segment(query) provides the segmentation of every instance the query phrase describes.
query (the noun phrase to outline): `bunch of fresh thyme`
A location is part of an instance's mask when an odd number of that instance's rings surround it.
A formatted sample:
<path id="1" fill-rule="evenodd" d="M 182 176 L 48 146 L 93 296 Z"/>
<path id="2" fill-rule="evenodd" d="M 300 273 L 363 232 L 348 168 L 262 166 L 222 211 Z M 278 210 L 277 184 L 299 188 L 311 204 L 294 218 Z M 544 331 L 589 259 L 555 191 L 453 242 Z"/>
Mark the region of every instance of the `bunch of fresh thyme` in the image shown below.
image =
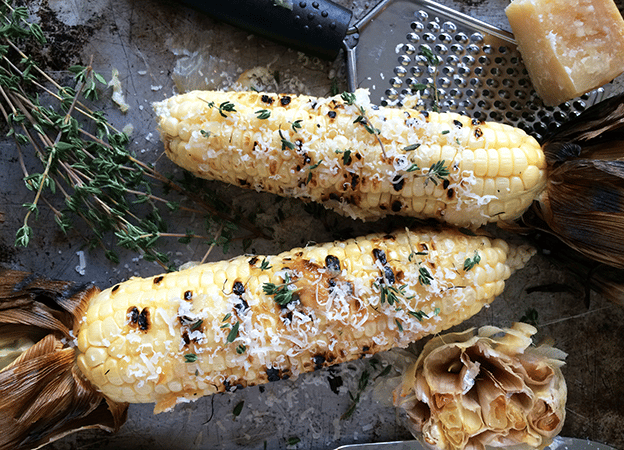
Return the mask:
<path id="1" fill-rule="evenodd" d="M 46 46 L 46 39 L 39 25 L 29 22 L 29 11 L 24 7 L 13 7 L 11 0 L 0 0 L 0 111 L 8 128 L 7 135 L 15 139 L 18 158 L 27 188 L 34 192 L 33 201 L 26 203 L 23 223 L 16 233 L 15 246 L 27 246 L 33 234 L 31 220 L 36 219 L 42 204 L 50 208 L 59 227 L 66 233 L 79 217 L 93 234 L 85 237 L 90 247 L 102 247 L 110 260 L 118 261 L 118 254 L 105 236 L 114 235 L 118 246 L 139 252 L 148 260 L 154 260 L 166 268 L 169 257 L 155 245 L 162 236 L 178 237 L 183 244 L 195 237 L 202 237 L 212 244 L 228 245 L 235 229 L 234 219 L 225 212 L 228 208 L 219 208 L 218 202 L 211 203 L 157 172 L 150 166 L 138 160 L 127 148 L 128 136 L 114 128 L 100 111 L 92 111 L 87 105 L 98 100 L 98 88 L 106 85 L 104 78 L 93 71 L 91 65 L 69 67 L 75 83 L 72 87 L 60 85 L 21 49 Z M 188 230 L 182 233 L 169 233 L 161 211 L 175 211 L 181 208 L 179 203 L 156 195 L 152 188 L 154 180 L 163 186 L 164 195 L 174 191 L 192 200 L 195 207 L 186 209 L 205 214 L 208 236 L 200 236 Z M 33 152 L 43 165 L 41 170 L 31 172 L 27 166 L 29 152 Z M 61 195 L 64 206 L 60 206 L 52 198 Z M 245 227 L 252 230 L 256 236 L 262 234 L 250 225 Z"/>

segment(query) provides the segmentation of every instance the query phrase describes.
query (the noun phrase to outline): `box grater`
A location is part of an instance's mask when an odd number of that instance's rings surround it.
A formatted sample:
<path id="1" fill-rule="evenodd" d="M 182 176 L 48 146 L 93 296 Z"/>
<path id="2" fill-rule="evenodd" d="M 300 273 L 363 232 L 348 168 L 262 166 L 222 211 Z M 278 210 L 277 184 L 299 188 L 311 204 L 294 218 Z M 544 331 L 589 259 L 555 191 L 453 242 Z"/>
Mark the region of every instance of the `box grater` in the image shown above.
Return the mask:
<path id="1" fill-rule="evenodd" d="M 351 28 L 352 42 L 346 41 L 349 88 L 363 87 L 370 89 L 373 102 L 383 105 L 400 105 L 405 96 L 416 94 L 421 96 L 418 106 L 426 110 L 435 106 L 433 91 L 438 90 L 439 110 L 465 113 L 477 119 L 501 122 L 519 127 L 539 138 L 568 119 L 611 94 L 612 85 L 608 85 L 555 107 L 546 107 L 535 93 L 512 34 L 449 8 L 428 0 L 383 0 Z M 440 59 L 440 64 L 434 67 L 423 54 L 423 46 Z"/>

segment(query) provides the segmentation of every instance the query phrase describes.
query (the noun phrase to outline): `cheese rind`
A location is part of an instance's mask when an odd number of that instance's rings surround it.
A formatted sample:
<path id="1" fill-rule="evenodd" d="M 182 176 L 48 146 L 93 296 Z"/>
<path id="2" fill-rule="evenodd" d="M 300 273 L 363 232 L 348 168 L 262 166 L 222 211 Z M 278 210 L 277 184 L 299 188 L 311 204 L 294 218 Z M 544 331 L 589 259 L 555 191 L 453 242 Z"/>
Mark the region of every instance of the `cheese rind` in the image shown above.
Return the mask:
<path id="1" fill-rule="evenodd" d="M 546 105 L 554 106 L 583 94 L 607 83 L 624 72 L 624 20 L 613 0 L 580 0 L 573 2 L 566 0 L 514 0 L 505 10 L 525 65 L 537 93 L 543 100 Z"/>

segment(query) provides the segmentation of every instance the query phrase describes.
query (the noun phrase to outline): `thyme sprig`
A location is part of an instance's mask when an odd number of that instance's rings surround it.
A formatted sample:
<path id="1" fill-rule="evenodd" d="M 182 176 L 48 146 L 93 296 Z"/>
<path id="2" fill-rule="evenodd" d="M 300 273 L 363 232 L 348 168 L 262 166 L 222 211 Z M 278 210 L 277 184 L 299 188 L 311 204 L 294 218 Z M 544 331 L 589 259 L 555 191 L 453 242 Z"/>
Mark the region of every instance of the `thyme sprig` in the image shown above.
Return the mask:
<path id="1" fill-rule="evenodd" d="M 431 182 L 437 186 L 438 182 L 446 180 L 449 177 L 450 173 L 448 166 L 445 166 L 445 160 L 440 160 L 430 166 L 430 168 L 425 172 L 419 167 L 417 163 L 412 163 L 405 171 L 409 173 L 421 170 L 422 174 L 416 176 L 425 178 L 425 185 Z"/>
<path id="2" fill-rule="evenodd" d="M 418 54 L 424 58 L 428 66 L 432 68 L 432 77 L 433 81 L 430 83 L 415 83 L 411 85 L 411 89 L 422 92 L 428 88 L 432 90 L 432 110 L 439 113 L 440 107 L 440 95 L 437 86 L 437 80 L 438 66 L 442 63 L 442 59 L 438 56 L 434 54 L 430 47 L 426 45 L 421 45 Z"/>
<path id="3" fill-rule="evenodd" d="M 384 145 L 379 136 L 381 131 L 373 126 L 367 116 L 365 109 L 361 106 L 355 105 L 356 98 L 355 94 L 348 92 L 342 92 L 341 95 L 341 99 L 348 105 L 353 105 L 358 106 L 359 113 L 353 123 L 362 125 L 367 132 L 374 135 L 381 149 L 384 159 L 387 159 L 387 154 L 386 154 Z"/>
<path id="4" fill-rule="evenodd" d="M 284 276 L 284 282 L 277 285 L 273 283 L 264 283 L 262 288 L 265 294 L 273 296 L 275 302 L 282 306 L 284 306 L 297 299 L 295 294 L 299 290 L 298 288 L 292 289 L 291 287 L 297 280 L 291 280 L 289 275 L 287 272 Z"/>
<path id="5" fill-rule="evenodd" d="M 183 244 L 196 237 L 214 241 L 232 239 L 227 235 L 232 229 L 237 218 L 206 196 L 199 196 L 155 170 L 152 166 L 138 160 L 128 149 L 129 137 L 111 125 L 102 112 L 88 107 L 106 87 L 105 79 L 92 69 L 92 62 L 85 66 L 75 65 L 67 69 L 73 76 L 73 86 L 62 86 L 42 69 L 33 58 L 24 53 L 21 48 L 35 48 L 46 44 L 45 37 L 39 25 L 28 22 L 29 12 L 25 7 L 13 7 L 10 0 L 0 0 L 0 112 L 8 127 L 7 135 L 13 137 L 16 143 L 17 155 L 27 188 L 34 192 L 34 198 L 24 204 L 26 211 L 21 225 L 16 233 L 16 246 L 27 246 L 33 235 L 32 220 L 36 220 L 41 206 L 45 205 L 51 209 L 56 223 L 65 234 L 75 226 L 75 218 L 80 218 L 91 234 L 84 236 L 90 248 L 101 247 L 109 259 L 118 262 L 117 252 L 107 235 L 114 236 L 117 245 L 143 254 L 145 259 L 156 261 L 166 268 L 168 256 L 156 246 L 161 237 L 178 237 Z M 178 233 L 169 231 L 162 213 L 180 210 L 206 215 L 208 234 L 190 232 Z M 181 206 L 178 198 L 171 200 L 153 191 L 155 181 L 165 194 L 175 193 L 190 201 L 191 206 Z M 41 161 L 41 171 L 29 167 L 31 153 Z M 221 114 L 235 109 L 226 103 L 218 106 Z M 243 227 L 250 230 L 255 227 L 243 222 Z M 213 233 L 215 222 L 218 230 L 226 230 Z M 62 203 L 54 200 L 59 196 Z"/>

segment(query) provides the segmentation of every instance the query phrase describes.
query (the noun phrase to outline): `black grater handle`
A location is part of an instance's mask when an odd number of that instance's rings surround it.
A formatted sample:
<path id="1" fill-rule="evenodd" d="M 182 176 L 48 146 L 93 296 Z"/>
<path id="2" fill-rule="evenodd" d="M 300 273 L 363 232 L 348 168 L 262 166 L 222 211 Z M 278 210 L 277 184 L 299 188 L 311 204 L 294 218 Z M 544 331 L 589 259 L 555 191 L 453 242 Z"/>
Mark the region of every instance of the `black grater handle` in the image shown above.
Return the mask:
<path id="1" fill-rule="evenodd" d="M 331 60 L 335 59 L 343 44 L 352 15 L 351 11 L 328 0 L 291 0 L 280 0 L 178 0 L 178 2 L 207 14 L 215 18 L 279 42 L 287 46 L 324 59 Z"/>

